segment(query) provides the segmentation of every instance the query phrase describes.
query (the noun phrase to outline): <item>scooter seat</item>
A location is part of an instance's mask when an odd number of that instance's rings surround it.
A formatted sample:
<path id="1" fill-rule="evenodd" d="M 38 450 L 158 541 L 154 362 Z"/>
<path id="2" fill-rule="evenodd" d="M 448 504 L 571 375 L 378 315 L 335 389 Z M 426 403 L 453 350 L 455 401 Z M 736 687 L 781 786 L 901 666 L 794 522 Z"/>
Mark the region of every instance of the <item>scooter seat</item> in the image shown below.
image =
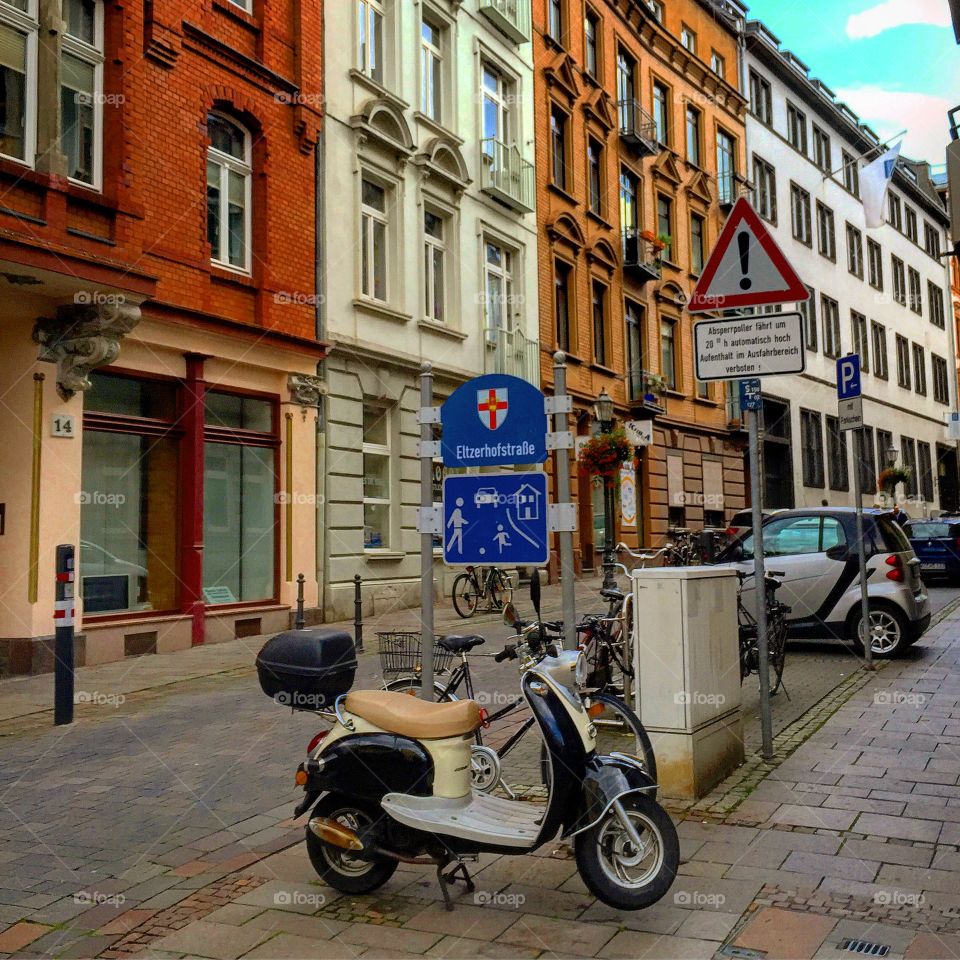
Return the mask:
<path id="1" fill-rule="evenodd" d="M 437 643 L 441 648 L 452 653 L 458 653 L 467 651 L 486 642 L 482 636 L 476 635 L 448 635 L 439 639 Z"/>
<path id="2" fill-rule="evenodd" d="M 345 710 L 388 732 L 419 739 L 440 739 L 464 735 L 474 732 L 481 724 L 480 706 L 474 700 L 462 700 L 440 703 L 429 702 L 407 694 L 376 690 L 362 690 L 349 693 L 343 703 Z"/>

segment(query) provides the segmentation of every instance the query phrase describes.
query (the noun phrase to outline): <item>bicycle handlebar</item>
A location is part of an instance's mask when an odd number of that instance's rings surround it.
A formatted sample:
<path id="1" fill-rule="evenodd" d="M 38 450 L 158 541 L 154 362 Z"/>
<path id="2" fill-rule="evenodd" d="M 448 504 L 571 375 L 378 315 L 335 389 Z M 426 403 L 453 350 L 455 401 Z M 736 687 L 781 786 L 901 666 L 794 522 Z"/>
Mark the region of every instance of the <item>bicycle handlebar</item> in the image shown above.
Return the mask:
<path id="1" fill-rule="evenodd" d="M 516 645 L 509 644 L 500 652 L 495 655 L 494 658 L 495 662 L 499 663 L 509 659 L 511 660 L 519 658 L 516 649 Z"/>

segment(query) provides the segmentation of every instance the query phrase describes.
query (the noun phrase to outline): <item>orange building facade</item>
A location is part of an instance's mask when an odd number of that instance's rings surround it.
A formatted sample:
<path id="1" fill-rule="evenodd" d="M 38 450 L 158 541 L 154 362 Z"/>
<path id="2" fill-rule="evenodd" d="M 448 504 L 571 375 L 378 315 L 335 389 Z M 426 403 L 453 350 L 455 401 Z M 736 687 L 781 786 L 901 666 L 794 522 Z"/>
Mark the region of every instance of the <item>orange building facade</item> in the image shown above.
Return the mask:
<path id="1" fill-rule="evenodd" d="M 731 205 L 745 189 L 744 121 L 746 101 L 739 91 L 736 23 L 721 13 L 721 4 L 691 0 L 661 4 L 627 0 L 534 0 L 535 96 L 542 370 L 545 391 L 553 389 L 553 353 L 561 349 L 568 357 L 567 383 L 574 400 L 575 433 L 582 438 L 598 429 L 591 408 L 602 389 L 614 399 L 617 420 L 653 420 L 653 445 L 638 449 L 637 463 L 622 473 L 625 495 L 632 484 L 637 492 L 635 511 L 628 494 L 619 498 L 618 536 L 633 544 L 659 544 L 674 527 L 722 526 L 745 502 L 743 439 L 729 413 L 723 385 L 695 381 L 691 318 L 683 309 Z M 603 538 L 603 499 L 600 481 L 579 474 L 573 484 L 579 512 L 578 562 L 583 570 L 597 566 Z"/>

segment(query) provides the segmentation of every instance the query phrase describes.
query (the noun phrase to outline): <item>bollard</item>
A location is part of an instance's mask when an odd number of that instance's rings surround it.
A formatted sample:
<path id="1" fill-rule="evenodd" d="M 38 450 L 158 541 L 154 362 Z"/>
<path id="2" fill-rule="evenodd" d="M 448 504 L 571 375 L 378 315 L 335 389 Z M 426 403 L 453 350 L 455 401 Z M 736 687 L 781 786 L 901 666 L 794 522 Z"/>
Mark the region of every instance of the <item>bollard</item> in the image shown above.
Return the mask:
<path id="1" fill-rule="evenodd" d="M 74 545 L 57 545 L 56 551 L 55 618 L 55 641 L 54 712 L 55 726 L 73 723 L 74 703 L 74 625 L 75 609 L 74 586 L 75 578 Z"/>
<path id="2" fill-rule="evenodd" d="M 295 623 L 295 630 L 303 630 L 305 626 L 304 607 L 304 595 L 305 577 L 302 571 L 297 578 L 297 596 L 296 605 L 297 609 Z"/>
<path id="3" fill-rule="evenodd" d="M 362 579 L 360 575 L 356 574 L 354 578 L 354 605 L 355 611 L 354 618 L 355 648 L 356 652 L 363 652 L 363 632 L 362 609 L 362 597 L 361 593 Z"/>

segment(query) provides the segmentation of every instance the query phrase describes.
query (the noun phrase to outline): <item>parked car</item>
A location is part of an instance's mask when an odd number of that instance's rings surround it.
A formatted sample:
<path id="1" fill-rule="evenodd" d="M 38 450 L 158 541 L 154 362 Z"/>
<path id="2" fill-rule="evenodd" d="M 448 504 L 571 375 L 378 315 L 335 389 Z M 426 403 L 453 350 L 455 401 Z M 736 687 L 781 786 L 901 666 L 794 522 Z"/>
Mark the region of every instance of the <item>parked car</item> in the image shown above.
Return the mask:
<path id="1" fill-rule="evenodd" d="M 921 571 L 928 580 L 935 577 L 960 578 L 960 517 L 942 516 L 936 520 L 918 519 L 909 521 L 906 526 L 906 532 L 915 553 L 920 562 Z"/>
<path id="2" fill-rule="evenodd" d="M 725 532 L 729 543 L 749 531 L 752 527 L 753 522 L 752 509 L 749 508 L 739 511 L 733 516 Z M 780 511 L 766 509 L 762 511 L 762 515 L 765 519 Z"/>
<path id="3" fill-rule="evenodd" d="M 859 561 L 856 551 L 856 514 L 854 509 L 828 507 L 777 511 L 763 521 L 763 540 L 767 569 L 784 573 L 778 599 L 790 606 L 789 629 L 791 637 L 835 638 L 859 645 L 860 611 Z M 920 564 L 905 534 L 887 510 L 864 510 L 864 538 L 867 548 L 868 589 L 873 655 L 882 658 L 894 657 L 921 637 L 930 623 L 930 605 L 920 573 Z M 746 570 L 753 570 L 753 535 L 750 529 L 722 553 L 717 562 Z M 753 605 L 752 579 L 744 585 L 744 602 Z"/>

